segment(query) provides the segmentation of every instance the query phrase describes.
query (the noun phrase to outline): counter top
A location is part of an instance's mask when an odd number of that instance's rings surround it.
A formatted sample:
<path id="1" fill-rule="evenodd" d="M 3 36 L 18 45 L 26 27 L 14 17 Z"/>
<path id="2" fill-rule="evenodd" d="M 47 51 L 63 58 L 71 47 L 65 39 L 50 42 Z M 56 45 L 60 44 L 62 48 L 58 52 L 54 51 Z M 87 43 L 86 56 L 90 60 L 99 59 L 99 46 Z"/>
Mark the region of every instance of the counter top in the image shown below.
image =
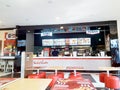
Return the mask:
<path id="1" fill-rule="evenodd" d="M 35 58 L 112 58 L 109 56 L 103 56 L 105 57 L 101 56 L 84 56 L 74 57 L 68 56 L 64 56 L 62 57 L 32 57 Z"/>
<path id="2" fill-rule="evenodd" d="M 0 59 L 15 59 L 15 56 L 0 56 Z"/>

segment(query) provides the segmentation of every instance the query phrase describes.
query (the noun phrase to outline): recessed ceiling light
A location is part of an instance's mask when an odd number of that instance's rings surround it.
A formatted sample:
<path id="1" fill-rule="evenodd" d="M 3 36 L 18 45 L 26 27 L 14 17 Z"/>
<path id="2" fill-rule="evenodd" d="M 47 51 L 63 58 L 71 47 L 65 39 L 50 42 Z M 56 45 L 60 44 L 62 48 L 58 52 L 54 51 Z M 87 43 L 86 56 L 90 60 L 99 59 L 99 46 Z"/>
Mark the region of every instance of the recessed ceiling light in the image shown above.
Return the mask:
<path id="1" fill-rule="evenodd" d="M 99 31 L 101 28 L 102 27 L 98 27 Z"/>
<path id="2" fill-rule="evenodd" d="M 60 29 L 63 29 L 65 27 L 61 26 Z"/>
<path id="3" fill-rule="evenodd" d="M 31 32 L 29 30 L 26 32 Z"/>

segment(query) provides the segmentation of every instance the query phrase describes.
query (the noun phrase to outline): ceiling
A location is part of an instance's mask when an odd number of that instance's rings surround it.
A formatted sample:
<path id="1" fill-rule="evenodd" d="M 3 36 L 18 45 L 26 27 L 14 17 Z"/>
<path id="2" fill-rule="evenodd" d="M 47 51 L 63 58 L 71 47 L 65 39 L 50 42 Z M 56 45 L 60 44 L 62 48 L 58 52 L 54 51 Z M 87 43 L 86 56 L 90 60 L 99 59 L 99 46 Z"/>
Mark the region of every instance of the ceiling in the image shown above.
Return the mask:
<path id="1" fill-rule="evenodd" d="M 116 20 L 120 20 L 120 0 L 0 0 L 0 28 L 12 28 L 17 26 L 15 25 L 41 25 L 56 24 L 73 23 L 92 22 L 97 21 L 103 21 Z"/>

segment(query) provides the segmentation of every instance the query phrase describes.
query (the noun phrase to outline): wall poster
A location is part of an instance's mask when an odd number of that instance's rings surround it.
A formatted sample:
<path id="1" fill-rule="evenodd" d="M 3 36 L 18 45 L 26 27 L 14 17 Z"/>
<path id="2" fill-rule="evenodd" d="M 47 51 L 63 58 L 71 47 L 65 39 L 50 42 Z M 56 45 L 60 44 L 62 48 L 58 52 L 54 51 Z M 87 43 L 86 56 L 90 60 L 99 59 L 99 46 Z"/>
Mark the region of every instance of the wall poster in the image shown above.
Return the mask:
<path id="1" fill-rule="evenodd" d="M 16 46 L 16 35 L 17 34 L 13 33 L 6 32 L 5 34 L 4 47 L 3 52 L 4 56 L 15 56 Z"/>

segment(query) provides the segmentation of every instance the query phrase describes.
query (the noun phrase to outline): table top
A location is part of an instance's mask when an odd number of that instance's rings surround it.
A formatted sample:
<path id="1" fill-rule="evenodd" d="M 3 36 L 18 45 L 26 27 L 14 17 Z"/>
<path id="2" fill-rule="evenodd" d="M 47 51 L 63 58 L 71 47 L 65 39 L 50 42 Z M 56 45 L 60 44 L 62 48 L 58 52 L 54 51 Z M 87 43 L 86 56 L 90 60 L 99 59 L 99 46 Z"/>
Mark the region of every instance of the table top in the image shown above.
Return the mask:
<path id="1" fill-rule="evenodd" d="M 93 85 L 89 79 L 58 79 L 54 86 L 50 89 L 53 90 L 96 90 L 96 89 Z"/>
<path id="2" fill-rule="evenodd" d="M 11 83 L 9 83 L 5 85 L 0 89 L 2 90 L 45 90 L 49 84 L 52 80 L 53 79 L 20 79 L 22 78 L 18 79 L 15 81 Z"/>
<path id="3" fill-rule="evenodd" d="M 34 60 L 37 60 L 42 58 L 43 59 L 50 59 L 54 58 L 52 59 L 56 58 L 61 59 L 59 58 L 64 58 L 68 59 L 66 58 L 70 59 L 69 58 L 73 59 L 74 58 L 79 58 L 77 59 L 82 58 L 94 58 L 92 59 L 100 58 L 104 58 L 109 59 L 107 58 L 111 59 L 111 56 L 102 56 L 104 57 L 98 56 L 81 56 L 73 57 L 67 56 L 57 57 L 59 56 L 55 57 L 51 56 L 52 57 L 33 57 Z"/>

